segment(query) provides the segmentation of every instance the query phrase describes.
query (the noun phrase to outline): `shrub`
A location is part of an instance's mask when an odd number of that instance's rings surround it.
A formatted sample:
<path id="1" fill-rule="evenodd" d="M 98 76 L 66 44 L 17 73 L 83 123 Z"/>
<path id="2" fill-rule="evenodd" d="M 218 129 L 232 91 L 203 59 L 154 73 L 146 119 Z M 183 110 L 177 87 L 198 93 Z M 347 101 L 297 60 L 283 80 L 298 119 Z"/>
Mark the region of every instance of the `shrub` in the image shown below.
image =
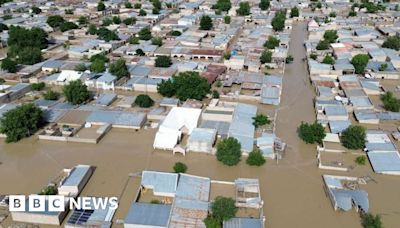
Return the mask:
<path id="1" fill-rule="evenodd" d="M 320 40 L 316 47 L 317 50 L 327 50 L 329 47 L 329 42 L 325 40 L 321 40 L 321 42 Z"/>
<path id="2" fill-rule="evenodd" d="M 357 74 L 361 74 L 364 73 L 366 67 L 369 61 L 369 56 L 365 54 L 358 54 L 352 58 L 351 62 L 355 69 L 355 71 Z"/>
<path id="3" fill-rule="evenodd" d="M 43 82 L 39 82 L 41 83 L 33 83 L 32 85 L 32 89 L 36 91 L 40 91 L 41 90 L 45 87 L 45 83 Z"/>
<path id="4" fill-rule="evenodd" d="M 315 122 L 312 124 L 302 122 L 300 126 L 298 127 L 297 132 L 300 138 L 305 142 L 309 144 L 318 143 L 322 143 L 322 140 L 325 138 L 326 134 L 323 126 L 319 123 Z"/>
<path id="5" fill-rule="evenodd" d="M 381 217 L 378 215 L 375 216 L 369 213 L 368 213 L 361 216 L 362 222 L 362 226 L 365 228 L 383 228 L 383 223 L 382 225 Z"/>
<path id="6" fill-rule="evenodd" d="M 316 60 L 318 57 L 318 55 L 314 52 L 312 52 L 309 57 L 314 60 Z"/>
<path id="7" fill-rule="evenodd" d="M 231 22 L 231 17 L 229 16 L 224 16 L 224 23 L 226 24 L 230 24 Z"/>
<path id="8" fill-rule="evenodd" d="M 241 146 L 238 140 L 232 137 L 231 137 L 224 139 L 217 144 L 217 153 L 216 151 L 217 160 L 221 162 L 226 165 L 231 166 L 236 165 L 239 163 L 241 156 Z"/>
<path id="9" fill-rule="evenodd" d="M 201 18 L 200 23 L 200 30 L 211 30 L 213 26 L 213 24 L 212 20 L 209 16 L 205 15 L 204 14 Z"/>
<path id="10" fill-rule="evenodd" d="M 89 92 L 86 85 L 84 84 L 79 80 L 75 80 L 64 86 L 63 91 L 65 97 L 68 102 L 75 105 L 78 104 L 82 104 L 88 100 L 90 96 Z"/>
<path id="11" fill-rule="evenodd" d="M 144 108 L 148 108 L 152 106 L 153 106 L 154 102 L 148 95 L 142 94 L 140 95 L 138 95 L 135 101 L 135 104 L 139 106 L 140 107 Z"/>
<path id="12" fill-rule="evenodd" d="M 51 90 L 47 91 L 47 92 L 43 94 L 43 98 L 46 100 L 58 100 L 59 95 L 58 93 Z"/>
<path id="13" fill-rule="evenodd" d="M 176 162 L 174 166 L 173 167 L 175 173 L 185 173 L 187 171 L 187 167 L 184 163 L 180 162 Z"/>
<path id="14" fill-rule="evenodd" d="M 162 46 L 163 42 L 162 38 L 160 37 L 155 37 L 151 39 L 152 46 L 153 45 Z"/>
<path id="15" fill-rule="evenodd" d="M 324 40 L 325 40 L 330 43 L 332 43 L 336 42 L 337 38 L 338 38 L 337 31 L 335 30 L 329 30 L 325 31 L 323 38 L 324 36 Z"/>
<path id="16" fill-rule="evenodd" d="M 56 195 L 58 194 L 58 190 L 55 186 L 51 185 L 48 186 L 41 190 L 42 191 L 38 194 L 41 195 Z"/>
<path id="17" fill-rule="evenodd" d="M 217 90 L 213 90 L 212 93 L 212 98 L 216 99 L 220 98 L 220 95 L 218 91 Z"/>
<path id="18" fill-rule="evenodd" d="M 147 28 L 143 28 L 139 31 L 138 36 L 140 40 L 149 40 L 153 37 L 152 36 L 150 29 L 146 27 Z"/>
<path id="19" fill-rule="evenodd" d="M 246 161 L 247 164 L 251 166 L 259 166 L 263 165 L 266 161 L 260 149 L 256 149 L 251 152 L 250 152 L 248 157 Z"/>
<path id="20" fill-rule="evenodd" d="M 291 10 L 290 18 L 291 16 L 291 18 L 295 17 L 299 17 L 299 9 L 297 7 L 293 7 Z"/>
<path id="21" fill-rule="evenodd" d="M 356 164 L 361 165 L 365 165 L 366 163 L 366 157 L 363 155 L 359 156 L 357 156 L 355 160 Z"/>
<path id="22" fill-rule="evenodd" d="M 235 200 L 231 198 L 219 196 L 215 198 L 214 202 L 212 202 L 211 207 L 212 214 L 214 218 L 215 218 L 222 223 L 222 221 L 226 221 L 234 217 L 235 217 L 236 213 L 237 213 L 238 209 L 235 205 Z"/>
<path id="23" fill-rule="evenodd" d="M 366 138 L 365 128 L 361 126 L 355 125 L 350 125 L 346 130 L 342 132 L 342 145 L 347 148 L 350 149 L 360 149 L 364 148 L 365 144 L 365 136 Z"/>
<path id="24" fill-rule="evenodd" d="M 400 110 L 400 99 L 398 99 L 394 96 L 392 92 L 389 91 L 382 95 L 381 96 L 380 98 L 383 103 L 385 109 L 389 111 L 395 112 L 399 112 Z"/>
<path id="25" fill-rule="evenodd" d="M 168 68 L 169 67 L 173 64 L 172 63 L 170 56 L 166 56 L 160 55 L 162 56 L 157 56 L 155 62 L 155 66 L 158 67 Z"/>
<path id="26" fill-rule="evenodd" d="M 289 63 L 293 62 L 294 58 L 292 57 L 294 56 L 288 55 L 286 58 L 285 62 L 289 64 Z"/>
<path id="27" fill-rule="evenodd" d="M 77 65 L 74 67 L 75 72 L 76 71 L 83 72 L 87 70 L 87 68 L 85 64 L 83 63 L 81 63 Z"/>
<path id="28" fill-rule="evenodd" d="M 273 36 L 270 36 L 266 42 L 264 43 L 264 47 L 268 48 L 269 49 L 274 49 L 274 48 L 279 46 L 280 42 L 281 41 L 277 38 Z"/>
<path id="29" fill-rule="evenodd" d="M 253 125 L 257 128 L 264 125 L 268 124 L 272 123 L 271 122 L 268 117 L 262 114 L 259 114 L 255 117 L 253 117 Z"/>
<path id="30" fill-rule="evenodd" d="M 112 63 L 109 68 L 109 72 L 117 77 L 117 79 L 120 79 L 124 77 L 129 77 L 130 75 L 124 59 L 118 59 L 118 60 Z"/>
<path id="31" fill-rule="evenodd" d="M 180 36 L 182 33 L 179 31 L 175 31 L 177 30 L 171 32 L 172 37 L 173 36 Z"/>
<path id="32" fill-rule="evenodd" d="M 272 52 L 270 51 L 264 50 L 261 55 L 260 58 L 260 62 L 263 64 L 267 63 L 271 63 L 272 61 Z"/>
<path id="33" fill-rule="evenodd" d="M 335 62 L 335 61 L 330 55 L 326 55 L 323 60 L 322 63 L 327 64 L 333 65 Z"/>

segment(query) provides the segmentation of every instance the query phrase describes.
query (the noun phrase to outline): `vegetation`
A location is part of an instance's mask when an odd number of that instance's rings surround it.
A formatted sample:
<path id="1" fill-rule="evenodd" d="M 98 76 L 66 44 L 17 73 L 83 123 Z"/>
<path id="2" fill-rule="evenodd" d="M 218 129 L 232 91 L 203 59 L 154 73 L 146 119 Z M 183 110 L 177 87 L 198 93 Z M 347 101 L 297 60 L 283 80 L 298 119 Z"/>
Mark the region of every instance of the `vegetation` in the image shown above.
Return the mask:
<path id="1" fill-rule="evenodd" d="M 136 55 L 140 56 L 144 56 L 145 54 L 143 50 L 139 48 L 139 50 L 138 48 L 135 52 Z"/>
<path id="2" fill-rule="evenodd" d="M 255 117 L 253 117 L 253 125 L 257 128 L 261 126 L 263 126 L 267 124 L 270 124 L 271 122 L 268 117 L 262 114 L 259 114 Z"/>
<path id="3" fill-rule="evenodd" d="M 135 104 L 139 106 L 140 107 L 144 108 L 148 108 L 152 106 L 153 106 L 154 102 L 151 98 L 150 96 L 143 94 L 139 94 L 141 95 L 138 95 L 135 101 Z"/>
<path id="4" fill-rule="evenodd" d="M 246 2 L 240 2 L 239 7 L 240 8 L 236 10 L 238 11 L 236 11 L 239 16 L 245 16 L 250 15 L 250 6 L 249 2 L 245 1 Z"/>
<path id="5" fill-rule="evenodd" d="M 250 152 L 246 161 L 247 164 L 251 166 L 262 166 L 266 161 L 260 149 L 256 149 L 251 152 Z"/>
<path id="6" fill-rule="evenodd" d="M 136 23 L 136 18 L 134 17 L 130 17 L 125 19 L 122 21 L 125 25 L 131 25 Z"/>
<path id="7" fill-rule="evenodd" d="M 329 15 L 329 17 L 335 18 L 337 16 L 336 13 L 337 12 L 331 12 Z"/>
<path id="8" fill-rule="evenodd" d="M 285 28 L 286 12 L 284 11 L 281 11 L 277 12 L 271 22 L 271 24 L 274 30 L 277 31 L 281 31 Z"/>
<path id="9" fill-rule="evenodd" d="M 292 57 L 294 56 L 288 55 L 286 58 L 285 62 L 288 64 L 292 62 L 293 62 L 294 58 Z"/>
<path id="10" fill-rule="evenodd" d="M 220 141 L 217 145 L 217 150 L 216 154 L 217 160 L 221 162 L 226 165 L 231 166 L 237 165 L 240 161 L 241 155 L 241 145 L 238 140 L 232 137 L 230 137 Z"/>
<path id="11" fill-rule="evenodd" d="M 138 36 L 140 40 L 149 40 L 153 37 L 152 36 L 150 29 L 146 27 L 147 28 L 143 28 L 139 31 Z"/>
<path id="12" fill-rule="evenodd" d="M 56 195 L 58 194 L 58 190 L 56 186 L 50 185 L 48 186 L 41 190 L 42 191 L 38 194 L 41 195 Z"/>
<path id="13" fill-rule="evenodd" d="M 279 39 L 274 36 L 269 36 L 268 40 L 264 43 L 264 47 L 268 48 L 269 49 L 274 49 L 275 47 L 279 47 L 280 41 Z"/>
<path id="14" fill-rule="evenodd" d="M 173 167 L 175 173 L 185 173 L 187 171 L 187 167 L 184 163 L 180 162 L 176 162 L 174 166 Z"/>
<path id="15" fill-rule="evenodd" d="M 17 70 L 17 62 L 7 57 L 8 58 L 3 59 L 1 63 L 1 69 L 6 70 L 10 73 L 15 73 Z"/>
<path id="16" fill-rule="evenodd" d="M 297 130 L 298 135 L 302 140 L 308 144 L 318 143 L 322 143 L 322 140 L 325 138 L 326 134 L 323 126 L 319 123 L 315 122 L 311 124 L 303 122 L 300 125 Z"/>
<path id="17" fill-rule="evenodd" d="M 40 108 L 31 103 L 26 103 L 28 104 L 24 104 L 17 106 L 17 107 L 6 112 L 3 115 L 0 119 L 0 133 L 5 134 L 7 143 L 16 142 L 23 138 L 28 137 L 34 134 L 43 124 L 42 111 Z"/>
<path id="18" fill-rule="evenodd" d="M 44 87 L 45 89 L 45 83 L 43 82 L 39 82 L 41 83 L 34 83 L 31 85 L 33 90 L 37 91 L 41 91 Z"/>
<path id="19" fill-rule="evenodd" d="M 230 24 L 231 22 L 231 17 L 227 15 L 225 16 L 224 17 L 224 23 L 226 24 Z"/>
<path id="20" fill-rule="evenodd" d="M 111 41 L 112 40 L 119 40 L 119 38 L 117 34 L 113 31 L 108 30 L 107 28 L 102 27 L 97 30 L 97 32 L 98 38 L 107 42 Z"/>
<path id="21" fill-rule="evenodd" d="M 353 11 L 351 11 L 348 13 L 348 17 L 356 17 L 357 16 L 357 12 Z"/>
<path id="22" fill-rule="evenodd" d="M 212 98 L 216 99 L 220 98 L 220 95 L 218 91 L 217 90 L 213 90 L 212 93 Z"/>
<path id="23" fill-rule="evenodd" d="M 211 18 L 207 15 L 203 15 L 201 18 L 200 23 L 200 29 L 203 30 L 211 30 L 213 27 L 213 23 Z"/>
<path id="24" fill-rule="evenodd" d="M 358 54 L 352 58 L 351 62 L 355 69 L 355 72 L 358 74 L 363 74 L 367 65 L 369 61 L 369 56 L 366 54 Z"/>
<path id="25" fill-rule="evenodd" d="M 175 95 L 179 100 L 184 101 L 190 99 L 202 100 L 210 91 L 210 86 L 205 78 L 200 76 L 198 72 L 187 71 L 174 76 L 170 79 L 165 81 L 165 80 L 158 84 L 157 89 L 160 94 L 167 97 L 171 97 Z"/>
<path id="26" fill-rule="evenodd" d="M 366 138 L 365 128 L 361 126 L 355 125 L 351 125 L 344 131 L 342 133 L 341 141 L 343 146 L 349 149 L 363 149 L 365 145 L 365 136 Z"/>
<path id="27" fill-rule="evenodd" d="M 400 110 L 400 99 L 397 99 L 392 92 L 389 91 L 379 97 L 383 103 L 384 108 L 389 111 L 395 112 L 399 112 Z"/>
<path id="28" fill-rule="evenodd" d="M 134 6 L 135 9 L 140 9 L 141 7 L 141 3 L 135 3 Z"/>
<path id="29" fill-rule="evenodd" d="M 156 45 L 160 47 L 161 46 L 163 45 L 163 39 L 160 37 L 155 37 L 151 39 L 151 41 L 152 45 Z"/>
<path id="30" fill-rule="evenodd" d="M 116 24 L 120 24 L 121 22 L 121 20 L 119 16 L 113 16 L 112 19 L 113 23 Z"/>
<path id="31" fill-rule="evenodd" d="M 87 69 L 86 65 L 83 63 L 79 63 L 81 64 L 77 64 L 74 68 L 75 71 L 82 72 L 86 71 Z"/>
<path id="32" fill-rule="evenodd" d="M 90 59 L 90 62 L 93 62 L 98 59 L 99 60 L 101 60 L 105 62 L 109 62 L 109 59 L 103 54 L 95 54 L 97 55 L 93 55 Z"/>
<path id="33" fill-rule="evenodd" d="M 230 0 L 218 0 L 216 4 L 214 6 L 213 4 L 213 9 L 217 9 L 221 11 L 226 11 L 226 12 L 230 10 L 231 8 L 231 4 Z"/>
<path id="34" fill-rule="evenodd" d="M 131 36 L 128 40 L 129 44 L 139 44 L 140 42 L 139 38 L 137 37 L 132 36 L 132 38 Z"/>
<path id="35" fill-rule="evenodd" d="M 290 18 L 291 16 L 291 18 L 295 17 L 299 17 L 299 9 L 297 7 L 293 7 L 291 10 Z"/>
<path id="36" fill-rule="evenodd" d="M 329 47 L 329 42 L 325 40 L 320 40 L 316 47 L 317 50 L 327 50 Z"/>
<path id="37" fill-rule="evenodd" d="M 179 31 L 175 30 L 170 33 L 172 36 L 180 36 L 182 33 Z"/>
<path id="38" fill-rule="evenodd" d="M 400 37 L 394 36 L 389 36 L 382 45 L 382 47 L 396 50 L 397 51 L 399 51 L 400 49 Z"/>
<path id="39" fill-rule="evenodd" d="M 65 21 L 63 17 L 59 15 L 52 15 L 48 17 L 46 23 L 47 21 L 47 24 L 53 28 L 56 28 L 61 26 Z"/>
<path id="40" fill-rule="evenodd" d="M 236 213 L 237 213 L 238 209 L 235 205 L 235 200 L 231 198 L 227 197 L 217 196 L 211 206 L 212 216 L 216 219 L 222 224 L 223 221 L 226 221 L 234 217 L 235 217 Z"/>
<path id="41" fill-rule="evenodd" d="M 94 24 L 90 24 L 88 28 L 88 31 L 87 32 L 91 35 L 96 35 L 97 33 L 97 28 Z"/>
<path id="42" fill-rule="evenodd" d="M 79 25 L 85 25 L 89 23 L 87 22 L 89 22 L 87 17 L 83 16 L 80 16 L 78 19 L 78 20 Z"/>
<path id="43" fill-rule="evenodd" d="M 106 8 L 105 4 L 101 1 L 100 1 L 97 6 L 97 11 L 104 11 Z"/>
<path id="44" fill-rule="evenodd" d="M 124 3 L 125 8 L 133 8 L 132 3 L 131 3 L 127 1 L 127 2 Z"/>
<path id="45" fill-rule="evenodd" d="M 338 38 L 337 31 L 335 30 L 327 30 L 326 32 L 325 30 L 324 36 L 323 36 L 326 41 L 330 43 L 335 43 Z"/>
<path id="46" fill-rule="evenodd" d="M 9 29 L 8 26 L 2 23 L 0 23 L 0 32 L 4 32 L 2 31 L 7 30 Z"/>
<path id="47" fill-rule="evenodd" d="M 66 23 L 62 23 L 60 26 L 61 33 L 62 32 L 64 32 L 70 30 L 79 28 L 78 25 L 74 24 L 76 23 L 70 22 L 64 22 Z"/>
<path id="48" fill-rule="evenodd" d="M 43 98 L 46 100 L 58 100 L 59 95 L 58 93 L 51 90 L 47 91 L 47 92 L 43 94 Z"/>
<path id="49" fill-rule="evenodd" d="M 259 8 L 263 11 L 267 10 L 270 6 L 270 1 L 268 0 L 261 0 L 259 4 Z"/>
<path id="50" fill-rule="evenodd" d="M 209 215 L 208 217 L 207 215 L 207 218 L 203 220 L 204 224 L 205 224 L 206 228 L 220 228 L 222 227 L 221 222 L 217 219 Z"/>
<path id="51" fill-rule="evenodd" d="M 323 60 L 322 63 L 327 64 L 333 65 L 335 62 L 335 60 L 331 57 L 333 56 L 327 55 L 326 55 Z"/>
<path id="52" fill-rule="evenodd" d="M 78 104 L 82 104 L 86 102 L 89 99 L 90 95 L 86 85 L 84 84 L 79 80 L 75 80 L 64 86 L 63 91 L 65 97 L 67 101 L 68 102 L 75 105 Z"/>
<path id="53" fill-rule="evenodd" d="M 383 226 L 380 215 L 375 215 L 375 216 L 369 213 L 365 214 L 364 213 L 361 217 L 362 221 L 362 226 L 365 228 L 383 228 Z"/>
<path id="54" fill-rule="evenodd" d="M 105 61 L 100 59 L 95 59 L 91 65 L 90 66 L 90 70 L 91 72 L 100 73 L 105 71 L 106 69 L 105 65 Z"/>
<path id="55" fill-rule="evenodd" d="M 145 10 L 141 9 L 140 10 L 138 15 L 141 16 L 146 16 L 147 14 L 147 12 Z"/>
<path id="56" fill-rule="evenodd" d="M 361 165 L 365 165 L 366 163 L 366 157 L 363 155 L 359 156 L 357 156 L 355 160 L 356 164 Z"/>
<path id="57" fill-rule="evenodd" d="M 158 67 L 168 68 L 169 67 L 173 64 L 172 63 L 170 56 L 166 56 L 162 55 L 161 56 L 157 56 L 155 60 L 155 66 Z"/>
<path id="58" fill-rule="evenodd" d="M 41 9 L 35 6 L 34 5 L 31 9 L 34 14 L 39 14 L 43 11 Z"/>
<path id="59" fill-rule="evenodd" d="M 107 18 L 103 18 L 102 21 L 102 26 L 108 26 L 112 24 L 113 22 L 112 18 L 106 17 Z"/>
<path id="60" fill-rule="evenodd" d="M 130 75 L 124 59 L 118 59 L 118 60 L 110 64 L 109 71 L 112 74 L 118 78 L 116 79 L 120 79 L 124 77 L 129 77 Z"/>
<path id="61" fill-rule="evenodd" d="M 223 59 L 229 60 L 231 57 L 231 53 L 229 52 L 225 52 L 223 57 L 225 58 Z"/>
<path id="62" fill-rule="evenodd" d="M 314 60 L 317 60 L 318 56 L 317 53 L 313 52 L 309 54 L 311 55 L 309 57 Z"/>
<path id="63" fill-rule="evenodd" d="M 388 64 L 384 63 L 380 65 L 379 70 L 380 71 L 384 71 L 388 68 Z"/>
<path id="64" fill-rule="evenodd" d="M 271 63 L 272 61 L 272 52 L 270 51 L 264 50 L 261 55 L 260 58 L 260 62 L 263 64 L 267 63 Z"/>

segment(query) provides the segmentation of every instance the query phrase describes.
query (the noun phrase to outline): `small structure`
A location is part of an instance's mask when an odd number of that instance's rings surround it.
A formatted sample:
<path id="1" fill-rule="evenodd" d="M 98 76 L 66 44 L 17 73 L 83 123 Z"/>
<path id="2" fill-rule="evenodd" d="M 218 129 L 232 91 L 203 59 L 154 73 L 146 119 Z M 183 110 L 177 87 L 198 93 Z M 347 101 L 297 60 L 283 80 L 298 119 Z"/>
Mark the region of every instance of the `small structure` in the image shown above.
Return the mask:
<path id="1" fill-rule="evenodd" d="M 207 153 L 212 153 L 213 146 L 216 139 L 216 136 L 217 132 L 215 129 L 195 128 L 190 136 L 188 140 L 188 151 L 200 152 Z"/>
<path id="2" fill-rule="evenodd" d="M 135 202 L 131 206 L 129 210 L 127 215 L 124 220 L 124 228 L 167 228 L 169 223 L 170 216 L 171 210 L 171 205 L 163 204 L 152 204 Z"/>
<path id="3" fill-rule="evenodd" d="M 70 170 L 65 170 L 68 174 L 69 175 L 60 182 L 58 189 L 58 193 L 61 195 L 67 196 L 74 197 L 78 196 L 81 191 L 88 181 L 91 176 L 93 172 L 93 167 L 92 167 L 88 165 L 77 165 L 77 166 Z"/>
<path id="4" fill-rule="evenodd" d="M 259 209 L 263 206 L 263 202 L 261 199 L 260 194 L 259 183 L 258 179 L 239 178 L 235 180 L 236 194 L 236 201 L 235 205 L 238 207 L 253 208 Z"/>

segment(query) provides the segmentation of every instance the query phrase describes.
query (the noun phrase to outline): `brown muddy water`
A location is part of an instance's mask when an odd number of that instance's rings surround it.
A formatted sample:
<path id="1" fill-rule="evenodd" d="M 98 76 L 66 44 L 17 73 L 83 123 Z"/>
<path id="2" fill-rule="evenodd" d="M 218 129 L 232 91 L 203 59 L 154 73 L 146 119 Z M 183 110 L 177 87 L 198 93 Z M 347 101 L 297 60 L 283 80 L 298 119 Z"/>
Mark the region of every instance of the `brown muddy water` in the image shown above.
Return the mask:
<path id="1" fill-rule="evenodd" d="M 238 177 L 259 178 L 266 219 L 266 227 L 361 227 L 358 214 L 354 211 L 346 212 L 335 212 L 325 194 L 321 175 L 328 174 L 359 176 L 369 175 L 378 182 L 363 186 L 369 194 L 371 212 L 381 214 L 386 228 L 397 227 L 400 222 L 400 177 L 375 175 L 370 166 L 357 167 L 349 173 L 322 171 L 317 168 L 315 146 L 307 145 L 300 141 L 296 134 L 296 129 L 301 121 L 312 121 L 316 118 L 313 106 L 314 91 L 308 80 L 307 72 L 302 59 L 305 55 L 303 44 L 306 35 L 305 24 L 297 24 L 293 29 L 290 53 L 295 59 L 292 64 L 287 65 L 284 80 L 281 106 L 278 108 L 277 135 L 289 144 L 284 158 L 278 164 L 270 159 L 263 167 L 249 167 L 243 160 L 237 167 L 227 167 L 218 162 L 214 156 L 193 153 L 185 156 L 179 155 L 173 156 L 171 152 L 154 151 L 152 146 L 156 130 L 152 129 L 136 131 L 113 129 L 96 145 L 40 141 L 32 137 L 15 144 L 6 144 L 0 140 L 0 194 L 24 194 L 37 193 L 64 168 L 72 167 L 78 164 L 89 164 L 97 167 L 92 177 L 81 195 L 86 196 L 120 196 L 120 206 L 114 217 L 114 221 L 124 218 L 139 186 L 138 180 L 128 174 L 145 170 L 172 171 L 173 164 L 178 160 L 186 163 L 190 174 L 210 177 L 215 180 L 232 181 Z M 8 218 L 3 225 L 6 227 L 12 223 Z"/>

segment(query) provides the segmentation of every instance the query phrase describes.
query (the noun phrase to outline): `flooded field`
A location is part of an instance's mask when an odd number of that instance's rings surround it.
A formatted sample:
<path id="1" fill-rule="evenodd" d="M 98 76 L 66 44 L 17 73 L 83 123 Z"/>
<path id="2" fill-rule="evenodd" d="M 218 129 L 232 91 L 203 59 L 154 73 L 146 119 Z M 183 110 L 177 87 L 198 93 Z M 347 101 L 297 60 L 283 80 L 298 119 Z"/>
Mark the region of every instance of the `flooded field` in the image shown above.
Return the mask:
<path id="1" fill-rule="evenodd" d="M 284 79 L 281 105 L 278 109 L 277 124 L 277 136 L 289 144 L 284 159 L 279 162 L 268 160 L 265 166 L 258 168 L 246 165 L 243 158 L 239 166 L 227 167 L 218 162 L 214 156 L 194 153 L 190 153 L 186 156 L 178 155 L 173 156 L 171 151 L 154 151 L 152 146 L 156 130 L 150 129 L 137 131 L 112 129 L 97 145 L 72 143 L 39 141 L 34 136 L 15 144 L 7 144 L 0 140 L 0 194 L 24 194 L 37 193 L 64 168 L 69 168 L 79 164 L 86 164 L 98 167 L 81 195 L 86 196 L 120 196 L 120 206 L 114 217 L 114 222 L 125 217 L 132 201 L 136 195 L 139 184 L 138 178 L 132 177 L 134 173 L 144 170 L 171 171 L 174 163 L 178 161 L 184 162 L 188 167 L 188 173 L 208 177 L 215 180 L 232 181 L 238 177 L 259 178 L 266 219 L 266 227 L 361 227 L 358 214 L 354 211 L 345 213 L 334 211 L 323 189 L 322 174 L 361 176 L 371 176 L 378 183 L 370 183 L 363 187 L 369 194 L 371 212 L 381 214 L 385 228 L 397 227 L 400 222 L 400 203 L 399 199 L 400 177 L 375 175 L 370 166 L 358 167 L 348 173 L 324 171 L 317 168 L 316 153 L 315 146 L 307 145 L 300 141 L 296 134 L 296 129 L 301 121 L 315 121 L 315 112 L 313 106 L 314 91 L 309 82 L 306 68 L 302 59 L 306 55 L 302 44 L 306 34 L 304 23 L 293 28 L 290 53 L 295 59 L 292 64 L 287 65 Z M 11 220 L 7 219 L 4 226 L 10 225 Z M 262 110 L 269 110 L 264 106 Z"/>

